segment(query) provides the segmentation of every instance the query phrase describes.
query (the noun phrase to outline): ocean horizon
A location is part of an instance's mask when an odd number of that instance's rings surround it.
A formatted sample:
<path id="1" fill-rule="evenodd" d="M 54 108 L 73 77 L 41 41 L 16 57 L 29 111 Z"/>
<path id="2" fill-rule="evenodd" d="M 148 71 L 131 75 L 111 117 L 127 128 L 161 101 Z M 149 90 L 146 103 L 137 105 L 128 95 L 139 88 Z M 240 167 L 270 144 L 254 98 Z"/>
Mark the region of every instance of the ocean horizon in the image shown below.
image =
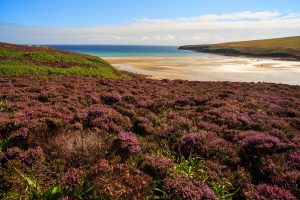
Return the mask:
<path id="1" fill-rule="evenodd" d="M 188 57 L 205 55 L 208 56 L 207 54 L 201 53 L 185 50 L 179 50 L 177 46 L 169 46 L 147 45 L 39 45 L 42 46 L 46 46 L 57 49 L 61 50 L 81 53 L 101 57 Z M 214 56 L 211 53 L 210 56 Z"/>

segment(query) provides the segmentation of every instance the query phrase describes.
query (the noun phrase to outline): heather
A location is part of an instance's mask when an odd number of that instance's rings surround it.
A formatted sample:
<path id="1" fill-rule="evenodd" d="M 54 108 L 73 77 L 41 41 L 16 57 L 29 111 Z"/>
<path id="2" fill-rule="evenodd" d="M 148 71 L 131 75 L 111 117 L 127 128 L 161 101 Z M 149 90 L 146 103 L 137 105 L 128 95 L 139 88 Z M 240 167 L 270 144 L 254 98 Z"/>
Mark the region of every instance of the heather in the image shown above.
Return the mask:
<path id="1" fill-rule="evenodd" d="M 150 199 L 300 199 L 299 187 L 300 173 L 299 169 L 300 124 L 300 87 L 280 84 L 256 83 L 204 82 L 139 79 L 130 80 L 112 79 L 103 79 L 91 77 L 51 76 L 16 76 L 0 76 L 0 199 Z"/>

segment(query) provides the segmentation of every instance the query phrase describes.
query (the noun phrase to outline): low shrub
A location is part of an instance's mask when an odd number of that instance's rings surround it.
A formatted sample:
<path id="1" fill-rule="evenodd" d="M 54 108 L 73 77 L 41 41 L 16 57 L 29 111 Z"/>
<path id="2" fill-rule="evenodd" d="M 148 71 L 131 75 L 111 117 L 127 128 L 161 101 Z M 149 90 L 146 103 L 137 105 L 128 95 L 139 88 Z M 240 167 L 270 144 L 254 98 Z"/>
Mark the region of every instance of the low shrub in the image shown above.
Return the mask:
<path id="1" fill-rule="evenodd" d="M 112 152 L 114 152 L 124 157 L 127 157 L 141 152 L 142 150 L 140 143 L 135 134 L 131 132 L 120 132 L 115 138 L 112 145 Z"/>
<path id="2" fill-rule="evenodd" d="M 296 200 L 296 198 L 288 191 L 279 187 L 265 184 L 261 184 L 257 186 L 256 186 L 254 192 L 250 194 L 249 199 L 252 200 L 268 200 L 272 199 L 291 200 Z"/>
<path id="3" fill-rule="evenodd" d="M 174 175 L 167 177 L 164 181 L 164 189 L 167 193 L 168 194 L 170 199 L 179 200 L 179 199 L 188 200 L 193 200 L 204 199 L 215 200 L 216 196 L 212 190 L 207 186 L 194 182 L 194 183 L 189 180 L 186 176 L 182 175 Z"/>
<path id="4" fill-rule="evenodd" d="M 142 163 L 141 164 L 140 168 L 145 172 L 153 177 L 157 179 L 162 179 L 167 175 L 172 172 L 173 165 L 173 161 L 170 159 L 166 157 L 150 156 L 146 156 Z"/>
<path id="5" fill-rule="evenodd" d="M 266 134 L 260 133 L 250 134 L 244 138 L 241 142 L 242 149 L 244 150 L 247 155 L 260 155 L 276 153 L 283 145 L 283 143 L 277 138 Z"/>

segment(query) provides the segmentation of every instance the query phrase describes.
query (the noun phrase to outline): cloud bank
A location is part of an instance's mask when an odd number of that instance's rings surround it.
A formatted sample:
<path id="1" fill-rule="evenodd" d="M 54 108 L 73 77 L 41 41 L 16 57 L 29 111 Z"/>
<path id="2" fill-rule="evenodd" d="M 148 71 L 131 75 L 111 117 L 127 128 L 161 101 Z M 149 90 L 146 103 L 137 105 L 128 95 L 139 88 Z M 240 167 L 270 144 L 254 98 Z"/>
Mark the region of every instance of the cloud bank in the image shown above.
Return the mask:
<path id="1" fill-rule="evenodd" d="M 116 26 L 101 26 L 76 28 L 48 27 L 36 27 L 17 25 L 6 23 L 0 23 L 0 41 L 5 42 L 27 44 L 141 44 L 164 45 L 204 44 L 255 39 L 300 35 L 300 13 L 291 13 L 283 14 L 278 12 L 264 11 L 260 12 L 242 11 L 244 12 L 227 13 L 218 15 L 216 14 L 208 14 L 192 17 L 187 17 L 172 19 L 139 19 L 127 24 Z"/>

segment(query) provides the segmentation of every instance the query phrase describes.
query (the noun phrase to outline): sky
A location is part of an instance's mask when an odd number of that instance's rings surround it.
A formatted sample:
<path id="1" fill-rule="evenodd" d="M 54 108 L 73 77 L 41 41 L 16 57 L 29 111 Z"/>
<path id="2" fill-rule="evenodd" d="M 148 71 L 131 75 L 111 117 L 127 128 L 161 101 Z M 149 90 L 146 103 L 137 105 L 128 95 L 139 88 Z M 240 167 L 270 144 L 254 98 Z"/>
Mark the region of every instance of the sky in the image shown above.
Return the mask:
<path id="1" fill-rule="evenodd" d="M 0 42 L 5 42 L 21 44 L 131 44 L 164 45 L 205 44 L 224 42 L 300 35 L 300 0 L 294 0 L 208 0 L 126 0 L 53 0 L 49 1 L 37 0 L 0 0 Z"/>

